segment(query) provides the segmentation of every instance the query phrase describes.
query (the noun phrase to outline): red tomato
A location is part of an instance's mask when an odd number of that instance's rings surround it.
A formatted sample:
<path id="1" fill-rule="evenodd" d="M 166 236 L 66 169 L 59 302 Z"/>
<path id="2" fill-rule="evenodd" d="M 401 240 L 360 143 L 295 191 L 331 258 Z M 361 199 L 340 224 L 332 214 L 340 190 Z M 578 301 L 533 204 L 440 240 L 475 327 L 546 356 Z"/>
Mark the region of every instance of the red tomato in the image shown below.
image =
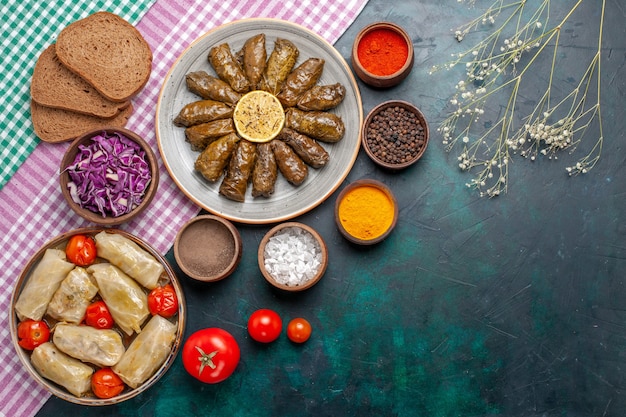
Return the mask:
<path id="1" fill-rule="evenodd" d="M 93 393 L 99 398 L 106 399 L 114 397 L 122 393 L 125 387 L 124 383 L 118 375 L 109 368 L 101 368 L 92 375 L 91 386 Z"/>
<path id="2" fill-rule="evenodd" d="M 312 332 L 312 328 L 310 324 L 306 319 L 302 318 L 295 318 L 288 323 L 287 330 L 287 335 L 289 339 L 293 342 L 298 343 L 303 343 L 308 340 Z"/>
<path id="3" fill-rule="evenodd" d="M 79 234 L 71 237 L 68 242 L 65 250 L 68 260 L 78 266 L 87 266 L 92 264 L 95 260 L 97 256 L 96 244 L 93 238 L 89 236 Z"/>
<path id="4" fill-rule="evenodd" d="M 178 309 L 178 299 L 175 290 L 171 284 L 167 284 L 164 286 L 155 288 L 148 294 L 148 306 L 152 315 L 156 315 L 158 314 L 166 318 L 171 317 L 177 313 Z"/>
<path id="5" fill-rule="evenodd" d="M 44 343 L 49 341 L 50 335 L 50 331 L 48 325 L 43 321 L 36 321 L 28 319 L 19 323 L 17 330 L 19 340 L 18 343 L 23 349 L 32 350 Z"/>
<path id="6" fill-rule="evenodd" d="M 251 315 L 248 321 L 248 331 L 251 337 L 258 342 L 269 343 L 275 340 L 279 337 L 282 330 L 282 321 L 279 315 L 275 311 L 268 309 L 259 309 Z"/>
<path id="7" fill-rule="evenodd" d="M 113 327 L 114 321 L 111 315 L 107 306 L 104 301 L 100 300 L 93 303 L 88 306 L 86 310 L 85 319 L 85 324 L 95 328 L 102 329 L 109 329 Z"/>
<path id="8" fill-rule="evenodd" d="M 187 339 L 183 347 L 182 354 L 183 365 L 188 373 L 197 379 L 205 383 L 213 384 L 221 382 L 229 377 L 235 371 L 240 359 L 240 349 L 234 337 L 228 332 L 219 328 L 207 328 L 195 332 Z"/>

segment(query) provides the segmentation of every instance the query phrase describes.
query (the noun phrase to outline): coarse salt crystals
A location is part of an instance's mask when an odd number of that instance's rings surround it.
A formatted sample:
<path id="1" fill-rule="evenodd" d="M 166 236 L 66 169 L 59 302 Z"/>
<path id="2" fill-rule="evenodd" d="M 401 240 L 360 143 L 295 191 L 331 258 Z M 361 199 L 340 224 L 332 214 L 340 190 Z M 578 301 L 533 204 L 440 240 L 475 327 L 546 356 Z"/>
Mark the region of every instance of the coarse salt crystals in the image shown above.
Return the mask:
<path id="1" fill-rule="evenodd" d="M 280 284 L 291 286 L 298 286 L 304 284 L 315 276 L 319 270 L 322 262 L 322 251 L 319 243 L 310 232 L 298 227 L 287 227 L 270 237 L 264 249 L 264 265 L 268 273 Z"/>

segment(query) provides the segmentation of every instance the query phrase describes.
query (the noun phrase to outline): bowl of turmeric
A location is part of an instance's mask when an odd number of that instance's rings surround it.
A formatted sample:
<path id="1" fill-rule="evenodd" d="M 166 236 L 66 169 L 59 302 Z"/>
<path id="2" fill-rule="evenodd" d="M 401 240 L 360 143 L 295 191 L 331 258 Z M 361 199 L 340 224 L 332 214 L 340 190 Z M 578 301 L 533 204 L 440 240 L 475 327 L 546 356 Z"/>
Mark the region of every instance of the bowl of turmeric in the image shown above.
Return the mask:
<path id="1" fill-rule="evenodd" d="M 372 245 L 378 243 L 387 238 L 397 224 L 398 214 L 398 208 L 396 199 L 391 189 L 381 182 L 373 179 L 361 179 L 351 183 L 340 192 L 335 203 L 335 220 L 340 233 L 350 242 L 360 245 Z"/>
<path id="2" fill-rule="evenodd" d="M 402 27 L 390 22 L 376 22 L 365 27 L 359 32 L 354 41 L 351 54 L 351 59 L 354 72 L 364 83 L 377 88 L 385 88 L 394 86 L 406 79 L 412 69 L 414 61 L 414 49 L 412 41 L 408 34 Z"/>

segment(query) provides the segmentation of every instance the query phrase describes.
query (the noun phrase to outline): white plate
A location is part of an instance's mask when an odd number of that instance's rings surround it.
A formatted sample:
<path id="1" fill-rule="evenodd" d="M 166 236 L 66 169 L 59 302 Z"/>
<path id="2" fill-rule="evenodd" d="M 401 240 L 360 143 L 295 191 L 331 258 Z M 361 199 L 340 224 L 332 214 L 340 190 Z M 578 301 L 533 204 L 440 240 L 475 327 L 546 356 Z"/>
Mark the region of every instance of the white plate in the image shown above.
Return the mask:
<path id="1" fill-rule="evenodd" d="M 356 81 L 348 65 L 338 51 L 320 36 L 301 26 L 277 19 L 255 18 L 241 20 L 220 26 L 197 39 L 181 54 L 166 76 L 158 100 L 156 112 L 156 133 L 159 149 L 166 167 L 177 186 L 193 201 L 207 211 L 234 221 L 253 224 L 264 224 L 287 220 L 307 212 L 320 204 L 335 191 L 349 173 L 356 159 L 360 145 L 360 132 L 363 118 L 361 97 Z M 293 42 L 299 49 L 299 58 L 296 65 L 311 57 L 321 58 L 325 60 L 324 70 L 318 85 L 341 83 L 346 87 L 346 97 L 340 105 L 331 111 L 341 117 L 345 125 L 345 137 L 335 144 L 320 143 L 329 152 L 330 160 L 326 166 L 317 170 L 309 167 L 309 175 L 305 182 L 297 187 L 292 186 L 279 174 L 274 195 L 268 198 L 259 197 L 253 198 L 249 186 L 244 203 L 229 200 L 218 193 L 221 180 L 211 184 L 194 170 L 194 163 L 199 153 L 192 150 L 185 140 L 184 129 L 173 124 L 173 120 L 183 106 L 200 98 L 187 90 L 184 76 L 190 72 L 203 70 L 210 74 L 216 75 L 207 59 L 210 48 L 226 41 L 234 52 L 238 51 L 247 39 L 260 33 L 266 34 L 266 47 L 268 55 L 272 52 L 276 38 L 284 38 Z"/>

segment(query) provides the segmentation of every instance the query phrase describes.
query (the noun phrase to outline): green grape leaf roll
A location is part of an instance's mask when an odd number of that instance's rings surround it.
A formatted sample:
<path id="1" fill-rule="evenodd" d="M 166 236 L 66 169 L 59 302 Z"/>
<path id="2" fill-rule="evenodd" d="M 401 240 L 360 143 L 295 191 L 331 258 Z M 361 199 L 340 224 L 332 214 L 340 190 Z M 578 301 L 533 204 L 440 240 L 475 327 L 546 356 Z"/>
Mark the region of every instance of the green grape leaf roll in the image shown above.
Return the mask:
<path id="1" fill-rule="evenodd" d="M 195 161 L 194 168 L 207 180 L 213 182 L 217 181 L 223 174 L 231 156 L 236 146 L 240 139 L 235 133 L 230 133 L 214 141 L 203 150 Z"/>
<path id="2" fill-rule="evenodd" d="M 309 58 L 297 67 L 289 74 L 284 83 L 280 92 L 277 97 L 284 107 L 292 107 L 296 106 L 298 98 L 306 91 L 313 87 L 320 78 L 324 68 L 325 61 L 320 58 Z"/>
<path id="3" fill-rule="evenodd" d="M 249 180 L 250 180 L 256 156 L 256 144 L 245 140 L 239 141 L 229 162 L 227 171 L 219 189 L 220 194 L 229 199 L 240 202 L 244 201 Z"/>
<path id="4" fill-rule="evenodd" d="M 346 91 L 345 87 L 339 83 L 324 85 L 316 85 L 302 94 L 298 99 L 296 106 L 300 109 L 306 111 L 324 111 L 332 109 L 338 106 L 344 99 Z"/>
<path id="5" fill-rule="evenodd" d="M 341 118 L 337 115 L 333 113 L 318 111 L 305 112 L 296 108 L 288 108 L 286 112 L 285 126 L 293 129 L 314 139 L 324 142 L 332 143 L 337 142 L 343 138 L 345 131 L 345 126 Z"/>

